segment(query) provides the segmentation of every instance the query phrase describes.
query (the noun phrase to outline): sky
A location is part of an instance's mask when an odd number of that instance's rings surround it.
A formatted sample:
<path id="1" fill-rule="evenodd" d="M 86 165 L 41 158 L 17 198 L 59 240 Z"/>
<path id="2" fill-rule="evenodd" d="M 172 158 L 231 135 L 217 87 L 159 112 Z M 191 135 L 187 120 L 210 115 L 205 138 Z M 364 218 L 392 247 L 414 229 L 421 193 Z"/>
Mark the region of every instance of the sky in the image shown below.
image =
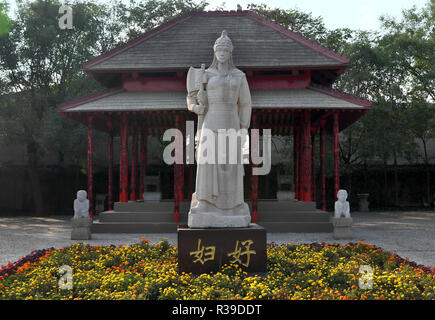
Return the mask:
<path id="1" fill-rule="evenodd" d="M 367 30 L 380 30 L 379 16 L 386 14 L 393 17 L 401 18 L 401 13 L 403 9 L 410 9 L 414 4 L 417 8 L 421 8 L 430 0 L 258 0 L 235 0 L 231 1 L 219 0 L 206 0 L 210 4 L 206 9 L 211 10 L 225 3 L 223 7 L 229 10 L 236 10 L 237 4 L 241 5 L 243 9 L 247 9 L 247 4 L 252 3 L 260 4 L 265 2 L 270 8 L 293 9 L 298 9 L 304 12 L 311 12 L 315 17 L 319 16 L 323 17 L 326 27 L 330 29 L 341 28 L 345 28 Z M 16 8 L 15 0 L 6 0 L 10 6 L 10 11 L 14 11 Z M 111 0 L 94 0 L 97 2 L 103 2 Z"/>
<path id="2" fill-rule="evenodd" d="M 247 8 L 247 4 L 252 3 L 260 4 L 265 2 L 270 8 L 293 9 L 298 9 L 304 12 L 311 12 L 315 17 L 319 16 L 323 17 L 326 27 L 330 29 L 341 28 L 345 28 L 367 30 L 380 30 L 379 16 L 384 15 L 388 15 L 394 17 L 401 18 L 402 9 L 409 9 L 414 5 L 418 8 L 424 7 L 428 0 L 265 0 L 261 1 L 251 0 L 237 0 L 235 1 L 226 1 L 225 9 L 232 10 L 236 10 L 238 4 L 242 5 L 243 10 Z M 211 9 L 221 4 L 224 0 L 208 0 Z"/>

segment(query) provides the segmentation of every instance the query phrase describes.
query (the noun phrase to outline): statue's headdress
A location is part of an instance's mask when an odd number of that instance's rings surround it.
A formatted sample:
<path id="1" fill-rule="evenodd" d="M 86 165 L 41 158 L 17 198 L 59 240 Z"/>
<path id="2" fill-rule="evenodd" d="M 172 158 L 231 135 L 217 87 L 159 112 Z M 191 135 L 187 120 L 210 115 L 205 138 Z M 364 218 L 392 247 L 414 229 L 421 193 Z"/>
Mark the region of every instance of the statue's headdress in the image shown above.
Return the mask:
<path id="1" fill-rule="evenodd" d="M 228 49 L 231 53 L 233 50 L 233 45 L 231 39 L 228 37 L 227 32 L 226 30 L 223 30 L 221 35 L 215 42 L 215 43 L 213 47 L 214 51 L 216 51 L 217 47 L 224 47 Z"/>

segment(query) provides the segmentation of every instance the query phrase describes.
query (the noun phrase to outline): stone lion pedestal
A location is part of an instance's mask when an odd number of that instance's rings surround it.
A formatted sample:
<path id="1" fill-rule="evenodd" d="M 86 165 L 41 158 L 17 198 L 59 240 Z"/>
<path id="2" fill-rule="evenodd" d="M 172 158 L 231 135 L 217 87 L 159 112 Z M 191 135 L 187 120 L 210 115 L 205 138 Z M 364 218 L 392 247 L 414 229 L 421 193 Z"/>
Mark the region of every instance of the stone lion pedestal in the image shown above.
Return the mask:
<path id="1" fill-rule="evenodd" d="M 353 239 L 352 224 L 352 219 L 350 215 L 350 205 L 348 201 L 346 201 L 348 194 L 346 190 L 340 189 L 337 194 L 337 199 L 339 199 L 335 202 L 335 206 L 334 217 L 330 219 L 334 228 L 333 238 L 338 240 L 339 239 Z"/>
<path id="2" fill-rule="evenodd" d="M 74 218 L 70 221 L 72 221 L 72 225 L 71 240 L 90 240 L 91 238 L 91 232 L 92 220 L 88 217 L 80 217 L 78 218 Z"/>
<path id="3" fill-rule="evenodd" d="M 92 221 L 89 215 L 89 201 L 87 198 L 87 192 L 84 190 L 78 190 L 77 193 L 77 197 L 74 201 L 74 216 L 71 221 L 72 221 L 72 225 L 71 240 L 87 240 L 91 239 L 91 231 Z"/>
<path id="4" fill-rule="evenodd" d="M 348 218 L 342 217 L 338 218 L 332 217 L 331 221 L 334 227 L 333 238 L 338 240 L 341 239 L 353 239 L 352 222 L 353 224 L 352 218 Z"/>

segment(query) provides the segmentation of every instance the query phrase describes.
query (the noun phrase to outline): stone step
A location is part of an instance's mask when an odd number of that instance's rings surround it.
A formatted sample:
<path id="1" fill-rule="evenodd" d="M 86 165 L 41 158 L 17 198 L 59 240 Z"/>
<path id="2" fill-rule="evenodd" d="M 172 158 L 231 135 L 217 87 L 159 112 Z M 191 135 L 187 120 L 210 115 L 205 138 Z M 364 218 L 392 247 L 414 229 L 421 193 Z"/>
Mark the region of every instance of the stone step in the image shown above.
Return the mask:
<path id="1" fill-rule="evenodd" d="M 182 224 L 183 222 L 178 223 L 170 222 L 138 222 L 134 223 L 128 222 L 95 222 L 94 220 L 92 227 L 92 233 L 176 233 L 178 224 Z M 332 223 L 328 222 L 259 222 L 258 224 L 266 229 L 267 232 L 274 233 L 329 233 L 333 232 L 333 228 Z"/>
<path id="2" fill-rule="evenodd" d="M 91 229 L 93 233 L 177 233 L 177 225 L 180 223 L 168 222 L 137 222 L 133 223 L 129 222 L 96 222 L 94 221 Z"/>
<path id="3" fill-rule="evenodd" d="M 259 213 L 261 211 L 316 211 L 316 206 L 315 202 L 305 202 L 293 200 L 278 201 L 272 200 L 268 201 L 264 200 L 262 201 L 258 201 L 257 205 Z"/>
<path id="4" fill-rule="evenodd" d="M 113 211 L 118 212 L 160 212 L 164 211 L 169 212 L 173 211 L 174 207 L 174 200 L 164 200 L 153 202 L 149 201 L 145 202 L 136 201 L 124 202 L 115 202 Z M 316 211 L 316 204 L 313 202 L 305 202 L 293 200 L 284 200 L 280 201 L 272 200 L 259 200 L 257 203 L 258 212 L 265 211 Z M 188 213 L 190 206 L 190 200 L 186 200 L 180 203 L 180 213 Z M 249 207 L 252 208 L 252 205 L 250 201 L 246 201 Z"/>
<path id="5" fill-rule="evenodd" d="M 106 211 L 99 214 L 99 221 L 102 222 L 174 222 L 174 215 L 173 211 L 149 212 L 124 212 Z M 180 221 L 187 221 L 187 212 L 183 213 L 180 213 Z"/>
<path id="6" fill-rule="evenodd" d="M 331 215 L 325 212 L 321 211 L 299 211 L 287 212 L 277 211 L 268 212 L 258 213 L 258 221 L 260 222 L 264 221 L 265 222 L 311 222 L 309 221 L 316 222 L 329 222 Z"/>
<path id="7" fill-rule="evenodd" d="M 333 233 L 333 226 L 331 222 L 259 222 L 258 224 L 266 229 L 267 232 L 274 233 Z"/>
<path id="8" fill-rule="evenodd" d="M 99 221 L 102 222 L 173 222 L 174 216 L 173 212 L 123 212 L 107 211 L 99 214 Z M 320 211 L 296 211 L 288 212 L 278 211 L 258 212 L 258 221 L 283 222 L 290 222 L 294 221 L 305 222 L 307 221 L 328 222 L 331 215 L 325 212 L 318 210 Z M 180 221 L 187 221 L 187 213 L 180 213 Z"/>
<path id="9" fill-rule="evenodd" d="M 174 210 L 174 201 L 146 202 L 133 201 L 129 202 L 115 202 L 113 211 L 118 212 L 161 212 L 163 211 L 170 212 Z M 180 212 L 188 212 L 190 205 L 190 201 L 184 201 L 180 203 Z"/>

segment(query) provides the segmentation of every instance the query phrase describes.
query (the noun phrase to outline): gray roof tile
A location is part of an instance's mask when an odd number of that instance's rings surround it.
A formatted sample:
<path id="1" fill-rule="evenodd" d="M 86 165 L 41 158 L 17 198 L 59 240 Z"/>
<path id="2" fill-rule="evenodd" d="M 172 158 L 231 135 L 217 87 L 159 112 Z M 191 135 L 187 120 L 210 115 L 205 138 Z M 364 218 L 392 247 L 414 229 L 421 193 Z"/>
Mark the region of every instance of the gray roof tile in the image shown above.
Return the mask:
<path id="1" fill-rule="evenodd" d="M 108 111 L 135 111 L 158 110 L 186 110 L 186 93 L 182 91 L 161 92 L 139 91 L 115 91 L 113 94 L 101 96 L 103 97 L 89 102 L 80 103 L 64 110 L 64 112 Z M 298 108 L 328 109 L 332 108 L 339 109 L 365 109 L 365 107 L 340 98 L 323 93 L 315 89 L 308 88 L 306 89 L 272 90 L 251 90 L 252 102 L 253 108 L 260 109 L 283 108 L 295 109 Z"/>
<path id="2" fill-rule="evenodd" d="M 253 13 L 244 15 L 216 15 L 193 14 L 186 19 L 182 19 L 169 28 L 155 34 L 147 39 L 139 41 L 133 46 L 129 46 L 115 54 L 109 54 L 107 58 L 97 58 L 84 65 L 85 69 L 92 71 L 102 70 L 161 69 L 187 68 L 192 65 L 198 66 L 202 63 L 210 64 L 213 57 L 213 43 L 220 35 L 222 30 L 226 29 L 234 44 L 234 54 L 233 58 L 235 65 L 242 68 L 257 67 L 284 67 L 307 66 L 341 66 L 347 64 L 339 59 L 331 57 L 331 51 L 318 45 L 311 46 L 311 42 L 295 37 L 291 37 L 266 24 Z"/>

